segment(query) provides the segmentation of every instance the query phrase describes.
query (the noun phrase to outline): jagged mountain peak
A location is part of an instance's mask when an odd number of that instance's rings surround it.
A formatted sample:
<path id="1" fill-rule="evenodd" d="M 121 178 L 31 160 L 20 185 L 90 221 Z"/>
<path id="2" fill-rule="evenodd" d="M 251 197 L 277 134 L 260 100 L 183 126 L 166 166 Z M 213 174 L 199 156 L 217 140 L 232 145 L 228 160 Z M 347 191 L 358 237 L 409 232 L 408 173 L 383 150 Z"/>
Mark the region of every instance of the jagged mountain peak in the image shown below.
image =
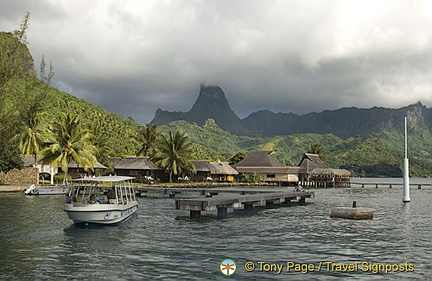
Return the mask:
<path id="1" fill-rule="evenodd" d="M 195 123 L 201 126 L 209 119 L 213 119 L 218 126 L 223 129 L 235 134 L 247 134 L 247 130 L 242 127 L 240 118 L 234 113 L 229 104 L 221 87 L 216 85 L 207 85 L 201 84 L 198 97 L 192 108 L 189 112 L 169 112 L 158 109 L 153 120 L 149 123 L 157 125 L 165 125 L 173 121 L 182 120 Z"/>
<path id="2" fill-rule="evenodd" d="M 221 113 L 228 113 L 237 117 L 230 107 L 228 102 L 222 89 L 218 86 L 212 85 L 208 86 L 201 84 L 200 89 L 199 95 L 197 99 L 190 112 L 193 113 L 197 111 L 200 113 L 207 113 L 204 115 L 208 115 L 206 119 L 210 117 L 214 117 Z"/>

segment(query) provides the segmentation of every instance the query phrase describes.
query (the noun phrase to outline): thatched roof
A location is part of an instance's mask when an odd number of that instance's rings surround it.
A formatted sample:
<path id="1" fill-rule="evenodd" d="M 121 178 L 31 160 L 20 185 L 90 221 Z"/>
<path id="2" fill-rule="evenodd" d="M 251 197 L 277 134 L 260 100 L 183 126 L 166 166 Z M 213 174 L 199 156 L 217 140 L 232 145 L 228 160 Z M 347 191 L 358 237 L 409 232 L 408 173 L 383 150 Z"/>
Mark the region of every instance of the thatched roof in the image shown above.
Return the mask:
<path id="1" fill-rule="evenodd" d="M 299 167 L 288 166 L 274 167 L 259 167 L 253 166 L 245 167 L 247 166 L 244 166 L 240 167 L 236 167 L 237 171 L 240 173 L 251 173 L 255 172 L 259 174 L 298 174 L 299 168 Z"/>
<path id="2" fill-rule="evenodd" d="M 308 174 L 313 170 L 317 168 L 319 168 L 323 169 L 327 168 L 325 164 L 323 163 L 319 157 L 319 155 L 315 154 L 305 153 L 299 165 L 300 168 L 299 173 L 304 174 Z"/>
<path id="3" fill-rule="evenodd" d="M 230 166 L 228 162 L 210 162 L 211 168 L 212 166 L 211 174 L 226 175 L 236 175 L 239 173 L 234 168 Z"/>
<path id="4" fill-rule="evenodd" d="M 310 175 L 321 175 L 340 176 L 344 176 L 348 177 L 352 174 L 347 170 L 343 169 L 339 169 L 321 168 L 314 168 L 310 173 Z"/>
<path id="5" fill-rule="evenodd" d="M 237 175 L 238 173 L 237 171 L 228 164 L 228 162 L 212 162 L 205 160 L 192 160 L 191 162 L 195 165 L 197 173 L 198 172 L 208 172 L 213 175 Z"/>
<path id="6" fill-rule="evenodd" d="M 146 156 L 126 156 L 128 157 L 120 158 L 110 158 L 110 159 L 113 163 L 113 168 L 117 170 L 158 170 L 162 169 L 158 167 Z"/>
<path id="7" fill-rule="evenodd" d="M 78 165 L 73 159 L 69 164 L 68 168 L 83 168 L 83 166 L 82 165 Z M 98 162 L 97 162 L 94 167 L 91 168 L 103 169 L 106 169 L 107 167 Z"/>
<path id="8" fill-rule="evenodd" d="M 35 161 L 34 156 L 22 156 L 22 160 L 23 160 L 25 168 L 26 167 L 31 167 L 33 166 Z M 40 162 L 41 158 L 38 156 L 36 157 L 37 165 L 41 165 L 42 163 Z"/>
<path id="9" fill-rule="evenodd" d="M 194 164 L 197 172 L 211 172 L 211 168 L 210 161 L 206 160 L 192 160 L 191 162 Z"/>
<path id="10" fill-rule="evenodd" d="M 259 167 L 278 167 L 285 166 L 269 154 L 273 151 L 250 151 L 247 157 L 246 157 L 241 161 L 233 165 L 232 166 L 237 169 L 237 167 L 254 167 L 252 166 Z"/>
<path id="11" fill-rule="evenodd" d="M 23 156 L 22 158 L 25 167 L 29 167 L 34 165 L 34 156 Z M 82 168 L 82 165 L 78 165 L 76 162 L 72 160 L 69 164 L 69 168 Z M 97 162 L 95 166 L 92 168 L 102 169 L 106 169 L 107 167 L 98 162 Z M 42 157 L 37 156 L 36 161 L 37 159 L 37 165 L 50 165 L 48 164 L 42 163 L 41 158 Z"/>

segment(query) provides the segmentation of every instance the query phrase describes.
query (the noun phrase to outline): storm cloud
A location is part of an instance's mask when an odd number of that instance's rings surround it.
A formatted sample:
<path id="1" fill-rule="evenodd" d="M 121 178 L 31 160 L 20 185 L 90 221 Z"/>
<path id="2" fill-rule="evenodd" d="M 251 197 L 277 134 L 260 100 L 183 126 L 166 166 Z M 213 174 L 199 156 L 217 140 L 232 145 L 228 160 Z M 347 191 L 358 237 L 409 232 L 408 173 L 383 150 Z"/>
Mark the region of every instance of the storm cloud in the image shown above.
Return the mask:
<path id="1" fill-rule="evenodd" d="M 395 108 L 409 105 L 420 101 L 428 107 L 432 107 L 432 4 L 428 1 L 355 1 L 351 0 L 329 1 L 300 1 L 208 0 L 172 1 L 146 0 L 112 1 L 102 0 L 48 1 L 0 0 L 0 26 L 2 31 L 17 30 L 27 10 L 31 13 L 30 24 L 27 34 L 30 50 L 38 65 L 44 53 L 47 61 L 52 61 L 56 75 L 53 79 L 53 85 L 60 89 L 142 123 L 151 121 L 157 108 L 173 111 L 189 111 L 197 97 L 200 84 L 218 85 L 222 88 L 234 111 L 242 118 L 260 109 L 301 114 L 353 106 L 365 108 L 376 106 Z"/>

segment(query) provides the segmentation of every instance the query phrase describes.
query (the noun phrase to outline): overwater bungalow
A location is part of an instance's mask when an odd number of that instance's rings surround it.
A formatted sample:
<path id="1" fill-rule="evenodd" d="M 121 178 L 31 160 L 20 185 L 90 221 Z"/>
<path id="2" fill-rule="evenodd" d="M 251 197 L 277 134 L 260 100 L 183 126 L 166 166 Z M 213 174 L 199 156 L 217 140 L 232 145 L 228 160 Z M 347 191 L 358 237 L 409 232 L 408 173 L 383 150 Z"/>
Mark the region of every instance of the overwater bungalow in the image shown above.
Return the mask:
<path id="1" fill-rule="evenodd" d="M 351 173 L 344 169 L 332 169 L 326 168 L 322 169 L 317 167 L 316 169 L 312 170 L 310 174 L 310 181 L 314 186 L 319 187 L 346 187 L 350 186 L 350 177 Z"/>
<path id="2" fill-rule="evenodd" d="M 304 186 L 313 187 L 344 187 L 350 185 L 350 172 L 346 170 L 342 169 L 332 169 L 327 167 L 322 161 L 317 154 L 305 153 L 302 159 L 299 164 L 299 183 Z"/>

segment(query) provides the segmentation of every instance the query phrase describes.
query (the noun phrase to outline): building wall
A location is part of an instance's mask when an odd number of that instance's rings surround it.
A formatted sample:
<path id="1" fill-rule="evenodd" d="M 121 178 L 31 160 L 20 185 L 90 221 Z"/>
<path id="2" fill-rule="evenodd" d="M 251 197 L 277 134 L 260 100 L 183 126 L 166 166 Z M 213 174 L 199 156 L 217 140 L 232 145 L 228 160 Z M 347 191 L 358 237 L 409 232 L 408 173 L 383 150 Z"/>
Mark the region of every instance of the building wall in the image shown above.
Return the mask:
<path id="1" fill-rule="evenodd" d="M 0 180 L 3 184 L 14 185 L 30 185 L 34 184 L 37 185 L 38 183 L 38 178 L 39 172 L 37 168 L 27 168 L 20 170 L 14 169 L 6 173 L 2 172 L 0 172 Z"/>
<path id="2" fill-rule="evenodd" d="M 298 175 L 294 174 L 275 174 L 274 177 L 268 177 L 268 174 L 259 174 L 261 180 L 271 182 L 298 182 L 299 178 Z"/>

